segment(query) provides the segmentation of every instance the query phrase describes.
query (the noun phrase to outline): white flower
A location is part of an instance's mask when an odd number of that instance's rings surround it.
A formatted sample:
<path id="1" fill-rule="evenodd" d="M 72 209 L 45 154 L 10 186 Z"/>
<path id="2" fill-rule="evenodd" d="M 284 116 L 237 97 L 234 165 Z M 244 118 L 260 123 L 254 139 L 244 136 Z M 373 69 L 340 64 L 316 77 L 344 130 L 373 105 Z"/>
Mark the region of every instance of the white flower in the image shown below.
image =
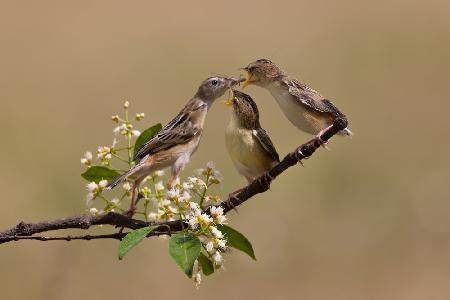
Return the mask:
<path id="1" fill-rule="evenodd" d="M 112 203 L 116 205 L 120 203 L 120 199 L 116 198 L 113 198 L 111 201 Z"/>
<path id="2" fill-rule="evenodd" d="M 97 215 L 98 213 L 98 212 L 97 208 L 90 208 L 89 212 L 93 215 Z"/>
<path id="3" fill-rule="evenodd" d="M 198 273 L 195 273 L 193 277 L 194 277 L 194 281 L 197 287 L 201 284 L 201 280 L 202 280 L 200 272 L 196 272 Z"/>
<path id="4" fill-rule="evenodd" d="M 91 182 L 87 184 L 87 189 L 89 192 L 93 192 L 97 190 L 98 188 L 97 184 L 95 182 Z"/>
<path id="5" fill-rule="evenodd" d="M 92 152 L 88 151 L 86 153 L 85 151 L 84 158 L 86 158 L 88 160 L 92 160 L 93 157 Z"/>
<path id="6" fill-rule="evenodd" d="M 221 264 L 223 260 L 222 257 L 218 251 L 213 255 L 213 259 L 216 264 L 219 265 Z"/>
<path id="7" fill-rule="evenodd" d="M 206 186 L 205 182 L 201 179 L 196 177 L 188 177 L 189 182 L 195 185 L 202 187 L 206 187 Z"/>
<path id="8" fill-rule="evenodd" d="M 223 236 L 222 232 L 215 227 L 213 225 L 211 228 L 211 232 L 213 235 L 215 237 L 219 239 L 221 239 Z"/>
<path id="9" fill-rule="evenodd" d="M 162 191 L 164 190 L 164 186 L 162 182 L 163 181 L 159 181 L 159 182 L 155 184 L 155 190 L 158 191 Z"/>
<path id="10" fill-rule="evenodd" d="M 207 164 L 207 167 L 210 169 L 215 169 L 215 165 L 213 161 L 209 161 Z"/>
<path id="11" fill-rule="evenodd" d="M 211 214 L 211 215 L 215 221 L 215 222 L 219 224 L 223 224 L 225 223 L 227 219 L 226 218 L 223 214 L 223 208 L 219 206 L 214 206 L 210 208 Z"/>
<path id="12" fill-rule="evenodd" d="M 108 184 L 108 181 L 106 180 L 101 180 L 99 183 L 99 185 L 101 189 L 105 188 Z"/>
<path id="13" fill-rule="evenodd" d="M 208 252 L 212 252 L 214 248 L 214 245 L 212 240 L 210 240 L 206 245 L 206 249 Z"/>
<path id="14" fill-rule="evenodd" d="M 136 130 L 132 130 L 131 132 L 133 136 L 139 137 L 138 136 L 142 133 L 140 131 Z"/>
<path id="15" fill-rule="evenodd" d="M 194 185 L 192 183 L 188 182 L 183 182 L 182 187 L 182 188 L 186 190 L 189 190 L 193 189 Z"/>
<path id="16" fill-rule="evenodd" d="M 210 216 L 205 213 L 202 214 L 196 217 L 200 220 L 198 221 L 205 224 L 205 225 L 209 225 L 213 221 Z"/>
<path id="17" fill-rule="evenodd" d="M 196 229 L 198 226 L 198 219 L 194 216 L 193 216 L 189 218 L 188 221 L 189 225 L 192 229 Z"/>
<path id="18" fill-rule="evenodd" d="M 201 213 L 199 205 L 195 202 L 189 202 L 189 206 L 190 208 L 195 214 L 199 215 Z"/>
<path id="19" fill-rule="evenodd" d="M 130 104 L 129 101 L 125 101 L 124 105 L 123 106 L 125 109 L 129 107 Z"/>
<path id="20" fill-rule="evenodd" d="M 113 129 L 113 133 L 115 134 L 119 134 L 125 127 L 126 130 L 126 125 L 124 124 L 122 124 L 118 126 Z"/>
<path id="21" fill-rule="evenodd" d="M 80 159 L 81 164 L 85 165 L 90 166 L 92 162 L 92 153 L 88 151 L 86 153 L 85 151 L 84 157 Z"/>
<path id="22" fill-rule="evenodd" d="M 88 207 L 92 205 L 93 203 L 93 201 L 95 197 L 93 193 L 91 192 L 87 194 L 86 199 L 86 206 L 88 206 Z"/>
<path id="23" fill-rule="evenodd" d="M 161 206 L 169 206 L 171 203 L 171 201 L 167 199 L 165 199 L 161 201 Z"/>
<path id="24" fill-rule="evenodd" d="M 219 215 L 221 216 L 217 216 L 215 219 L 217 220 L 215 220 L 217 224 L 226 224 L 227 218 L 223 215 Z"/>
<path id="25" fill-rule="evenodd" d="M 131 186 L 129 182 L 125 182 L 123 185 L 123 189 L 126 191 L 130 191 L 131 190 Z"/>
<path id="26" fill-rule="evenodd" d="M 187 191 L 183 191 L 183 192 L 180 198 L 178 198 L 182 201 L 189 201 L 192 197 Z"/>
<path id="27" fill-rule="evenodd" d="M 179 189 L 170 189 L 172 190 L 168 190 L 166 194 L 168 198 L 178 198 L 180 196 L 180 192 Z"/>
<path id="28" fill-rule="evenodd" d="M 220 249 L 225 249 L 226 247 L 226 240 L 222 239 L 218 239 L 220 240 L 217 240 L 218 247 L 222 248 Z"/>
<path id="29" fill-rule="evenodd" d="M 223 208 L 219 206 L 212 206 L 210 212 L 211 210 L 211 214 L 214 218 L 215 217 L 222 215 L 223 215 Z"/>
<path id="30" fill-rule="evenodd" d="M 158 170 L 154 172 L 154 176 L 159 177 L 161 177 L 165 175 L 165 171 L 163 170 Z"/>

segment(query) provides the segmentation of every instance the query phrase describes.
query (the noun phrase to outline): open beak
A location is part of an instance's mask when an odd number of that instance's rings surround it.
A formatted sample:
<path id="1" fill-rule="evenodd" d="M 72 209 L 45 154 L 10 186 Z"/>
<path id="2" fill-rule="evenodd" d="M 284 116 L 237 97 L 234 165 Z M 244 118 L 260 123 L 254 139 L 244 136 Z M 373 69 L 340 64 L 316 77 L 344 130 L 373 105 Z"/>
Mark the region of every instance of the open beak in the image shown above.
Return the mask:
<path id="1" fill-rule="evenodd" d="M 252 83 L 252 76 L 248 71 L 247 69 L 246 72 L 247 70 L 247 75 L 244 82 L 243 82 L 242 86 L 243 90 L 245 88 Z"/>
<path id="2" fill-rule="evenodd" d="M 236 78 L 232 77 L 228 78 L 229 82 L 228 80 L 228 87 L 231 88 L 236 85 L 242 83 L 240 82 L 244 82 L 246 79 L 245 77 L 241 75 L 239 78 Z"/>

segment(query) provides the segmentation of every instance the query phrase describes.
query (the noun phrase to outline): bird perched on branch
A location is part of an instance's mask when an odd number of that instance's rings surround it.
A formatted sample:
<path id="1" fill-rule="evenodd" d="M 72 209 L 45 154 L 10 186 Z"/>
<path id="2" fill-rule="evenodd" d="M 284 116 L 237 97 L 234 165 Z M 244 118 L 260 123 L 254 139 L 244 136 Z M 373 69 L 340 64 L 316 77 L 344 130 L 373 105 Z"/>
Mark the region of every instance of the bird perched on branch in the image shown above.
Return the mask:
<path id="1" fill-rule="evenodd" d="M 168 182 L 169 187 L 172 187 L 173 183 L 184 168 L 188 163 L 192 154 L 196 151 L 200 141 L 206 116 L 209 109 L 213 102 L 224 94 L 229 89 L 244 80 L 241 78 L 239 79 L 218 76 L 211 77 L 203 81 L 194 96 L 173 120 L 168 123 L 161 131 L 139 149 L 135 154 L 134 159 L 137 163 L 135 166 L 112 181 L 105 189 L 110 190 L 124 180 L 130 177 L 134 177 L 135 181 L 132 190 L 130 209 L 128 213 L 132 215 L 135 209 L 135 204 L 137 196 L 137 189 L 144 178 L 153 172 L 171 166 L 171 176 Z"/>
<path id="2" fill-rule="evenodd" d="M 249 95 L 239 91 L 233 90 L 231 99 L 225 103 L 232 108 L 232 112 L 230 121 L 227 127 L 225 137 L 227 149 L 232 160 L 238 172 L 250 182 L 251 182 L 263 175 L 264 180 L 263 184 L 270 185 L 271 178 L 267 172 L 279 163 L 279 156 L 271 140 L 266 132 L 261 126 L 259 119 L 259 112 L 256 104 Z"/>
<path id="3" fill-rule="evenodd" d="M 276 100 L 286 116 L 290 121 L 294 125 L 299 129 L 306 132 L 317 136 L 320 141 L 320 136 L 326 129 L 330 127 L 337 118 L 346 118 L 331 101 L 327 99 L 315 90 L 293 78 L 271 61 L 267 59 L 260 59 L 251 63 L 243 69 L 247 72 L 247 78 L 242 87 L 244 88 L 249 85 L 256 85 L 264 88 L 268 90 Z M 339 132 L 340 135 L 351 136 L 352 132 L 347 128 Z"/>

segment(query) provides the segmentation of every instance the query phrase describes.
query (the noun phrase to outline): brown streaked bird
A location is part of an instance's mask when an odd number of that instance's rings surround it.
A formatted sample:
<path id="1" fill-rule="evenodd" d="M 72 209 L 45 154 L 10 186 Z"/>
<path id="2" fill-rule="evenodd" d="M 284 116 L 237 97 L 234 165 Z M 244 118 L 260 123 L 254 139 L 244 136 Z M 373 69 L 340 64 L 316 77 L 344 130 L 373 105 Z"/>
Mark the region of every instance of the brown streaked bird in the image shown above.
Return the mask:
<path id="1" fill-rule="evenodd" d="M 211 77 L 203 81 L 194 96 L 173 120 L 168 123 L 161 131 L 139 149 L 135 154 L 134 159 L 137 163 L 133 168 L 116 178 L 105 189 L 110 190 L 124 180 L 133 176 L 135 180 L 132 191 L 130 209 L 127 213 L 132 215 L 135 209 L 135 205 L 137 196 L 137 190 L 144 178 L 153 172 L 171 166 L 171 176 L 168 182 L 170 188 L 180 173 L 188 163 L 192 154 L 196 151 L 200 141 L 207 112 L 214 101 L 221 96 L 232 87 L 244 79 L 239 79 L 218 76 Z"/>
<path id="2" fill-rule="evenodd" d="M 228 152 L 238 172 L 247 179 L 249 183 L 263 175 L 268 176 L 263 183 L 269 184 L 271 179 L 267 172 L 279 163 L 279 156 L 271 140 L 265 130 L 261 127 L 259 119 L 259 112 L 256 104 L 249 95 L 239 91 L 233 90 L 231 99 L 226 102 L 227 106 L 232 106 L 231 118 L 226 130 L 225 139 Z"/>
<path id="3" fill-rule="evenodd" d="M 247 72 L 247 78 L 243 85 L 243 87 L 253 84 L 267 89 L 272 95 L 278 103 L 285 115 L 294 126 L 301 130 L 319 137 L 325 130 L 331 126 L 336 118 L 345 117 L 333 103 L 315 90 L 293 78 L 271 61 L 267 59 L 260 59 L 251 63 L 243 69 Z M 354 134 L 347 128 L 338 133 L 341 135 L 351 136 Z"/>

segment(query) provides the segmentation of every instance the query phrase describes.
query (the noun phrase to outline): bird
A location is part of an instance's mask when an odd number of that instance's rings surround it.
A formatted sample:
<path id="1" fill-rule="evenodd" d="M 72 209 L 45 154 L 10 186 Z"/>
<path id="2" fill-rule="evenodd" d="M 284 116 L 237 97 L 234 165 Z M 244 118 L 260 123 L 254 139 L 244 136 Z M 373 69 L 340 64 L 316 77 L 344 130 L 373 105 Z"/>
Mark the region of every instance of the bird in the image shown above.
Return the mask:
<path id="1" fill-rule="evenodd" d="M 268 59 L 259 59 L 249 64 L 242 69 L 247 72 L 247 77 L 242 86 L 244 88 L 249 85 L 255 85 L 266 89 L 271 93 L 290 122 L 299 129 L 307 133 L 315 135 L 322 145 L 326 144 L 320 138 L 323 132 L 329 128 L 337 118 L 346 118 L 344 114 L 328 99 L 323 96 L 317 91 L 305 84 L 292 77 L 274 63 Z M 351 137 L 353 134 L 350 129 L 346 128 L 337 134 Z"/>
<path id="2" fill-rule="evenodd" d="M 168 181 L 168 187 L 171 188 L 174 182 L 185 167 L 189 162 L 191 156 L 199 146 L 207 113 L 213 102 L 234 86 L 244 80 L 244 78 L 235 79 L 231 77 L 216 76 L 208 78 L 201 83 L 196 93 L 187 103 L 174 119 L 164 126 L 161 131 L 143 145 L 136 153 L 133 158 L 136 163 L 136 165 L 113 180 L 106 186 L 105 191 L 110 190 L 129 177 L 135 178 L 134 184 L 132 188 L 130 208 L 125 214 L 132 216 L 136 208 L 136 200 L 137 196 L 136 192 L 144 179 L 154 171 L 163 169 L 167 167 L 171 167 L 171 175 Z"/>
<path id="3" fill-rule="evenodd" d="M 262 128 L 260 123 L 258 107 L 251 97 L 247 94 L 236 90 L 232 90 L 232 98 L 226 101 L 226 105 L 232 107 L 231 117 L 225 132 L 225 141 L 228 152 L 239 174 L 246 178 L 249 183 L 257 179 L 261 179 L 263 184 L 269 185 L 272 178 L 268 173 L 272 168 L 280 162 L 278 154 L 271 140 L 266 131 Z"/>

